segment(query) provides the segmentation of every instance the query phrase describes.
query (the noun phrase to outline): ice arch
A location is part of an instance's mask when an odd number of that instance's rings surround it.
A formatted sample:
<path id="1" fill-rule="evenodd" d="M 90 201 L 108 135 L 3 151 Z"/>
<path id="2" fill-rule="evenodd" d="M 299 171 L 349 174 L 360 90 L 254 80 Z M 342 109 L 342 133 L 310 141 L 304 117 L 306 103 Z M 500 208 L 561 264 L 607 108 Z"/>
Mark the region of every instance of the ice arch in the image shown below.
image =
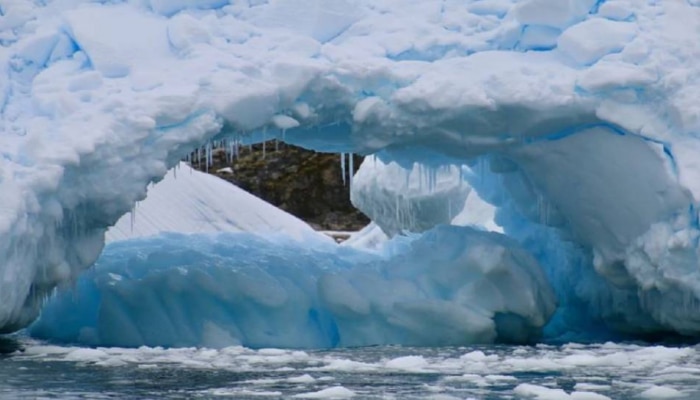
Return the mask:
<path id="1" fill-rule="evenodd" d="M 694 99 L 700 76 L 696 61 L 700 52 L 695 44 L 700 10 L 686 2 L 605 1 L 573 0 L 553 8 L 549 1 L 429 1 L 398 5 L 390 1 L 357 1 L 165 2 L 136 0 L 109 3 L 52 1 L 35 6 L 15 4 L 1 8 L 0 70 L 7 79 L 0 80 L 0 233 L 5 240 L 0 245 L 0 332 L 13 331 L 33 321 L 44 297 L 57 285 L 70 280 L 96 260 L 103 246 L 105 230 L 144 196 L 147 183 L 157 179 L 194 147 L 216 138 L 259 140 L 273 135 L 317 150 L 371 153 L 384 149 L 409 149 L 418 160 L 423 149 L 465 162 L 489 155 L 494 170 L 518 167 L 514 174 L 486 182 L 478 193 L 500 207 L 499 217 L 516 223 L 518 216 L 531 216 L 537 203 L 548 212 L 540 225 L 558 224 L 573 244 L 590 248 L 596 270 L 613 284 L 631 289 L 645 315 L 664 328 L 695 335 L 696 292 L 698 168 L 700 112 Z M 600 190 L 602 185 L 617 196 L 593 196 L 587 189 Z M 575 177 L 585 182 L 580 188 L 566 186 Z M 501 180 L 509 188 L 501 191 L 494 182 Z M 504 192 L 515 201 L 502 200 Z"/>

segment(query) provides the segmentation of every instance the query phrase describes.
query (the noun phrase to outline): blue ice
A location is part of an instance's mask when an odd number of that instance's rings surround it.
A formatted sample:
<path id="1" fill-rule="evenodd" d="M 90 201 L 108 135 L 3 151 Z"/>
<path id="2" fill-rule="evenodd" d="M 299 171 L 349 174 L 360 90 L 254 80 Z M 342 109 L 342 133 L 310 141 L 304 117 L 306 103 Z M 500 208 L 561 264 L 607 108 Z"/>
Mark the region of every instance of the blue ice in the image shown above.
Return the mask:
<path id="1" fill-rule="evenodd" d="M 390 344 L 426 346 L 502 342 L 526 343 L 537 340 L 555 308 L 554 295 L 537 261 L 513 241 L 502 235 L 465 227 L 439 226 L 423 235 L 394 239 L 380 255 L 341 246 L 294 242 L 283 237 L 262 237 L 246 233 L 202 235 L 166 234 L 154 237 L 113 243 L 108 246 L 94 268 L 84 273 L 73 287 L 60 291 L 45 307 L 40 318 L 29 330 L 34 337 L 65 342 L 104 346 L 198 346 L 221 347 L 232 345 L 257 347 L 320 348 Z"/>

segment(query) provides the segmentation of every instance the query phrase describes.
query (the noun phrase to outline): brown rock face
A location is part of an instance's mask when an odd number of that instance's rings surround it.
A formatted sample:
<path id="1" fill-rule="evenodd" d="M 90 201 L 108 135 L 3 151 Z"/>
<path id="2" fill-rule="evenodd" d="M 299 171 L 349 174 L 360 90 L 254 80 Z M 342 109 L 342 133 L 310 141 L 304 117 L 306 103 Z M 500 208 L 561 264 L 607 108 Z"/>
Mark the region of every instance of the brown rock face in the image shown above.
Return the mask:
<path id="1" fill-rule="evenodd" d="M 266 143 L 264 153 L 262 144 L 240 148 L 239 157 L 229 164 L 223 151 L 214 151 L 214 165 L 208 168 L 208 172 L 226 180 L 305 221 L 315 228 L 321 230 L 333 230 L 354 231 L 360 229 L 369 223 L 369 219 L 352 205 L 350 201 L 348 182 L 343 183 L 339 154 L 319 153 L 294 146 L 271 141 Z M 356 171 L 362 161 L 363 157 L 354 155 L 354 166 Z M 204 164 L 200 165 L 194 162 L 193 167 L 203 170 L 207 170 Z M 219 171 L 230 166 L 232 173 Z"/>

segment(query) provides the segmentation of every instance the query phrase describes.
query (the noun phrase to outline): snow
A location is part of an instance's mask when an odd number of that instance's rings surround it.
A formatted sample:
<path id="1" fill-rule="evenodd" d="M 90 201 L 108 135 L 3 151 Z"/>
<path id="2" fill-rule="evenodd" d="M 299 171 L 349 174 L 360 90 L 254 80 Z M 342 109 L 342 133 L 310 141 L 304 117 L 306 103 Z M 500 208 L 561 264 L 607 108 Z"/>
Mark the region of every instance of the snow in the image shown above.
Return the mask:
<path id="1" fill-rule="evenodd" d="M 191 233 L 241 232 L 250 232 L 263 235 L 267 234 L 286 235 L 301 242 L 328 241 L 326 236 L 316 232 L 304 222 L 252 195 L 230 183 L 216 177 L 193 169 L 185 163 L 181 163 L 167 173 L 163 180 L 150 187 L 146 199 L 138 203 L 132 212 L 123 216 L 106 234 L 107 243 L 135 238 L 153 236 L 166 232 Z"/>
<path id="2" fill-rule="evenodd" d="M 557 45 L 558 49 L 571 58 L 577 63 L 583 65 L 592 65 L 603 57 L 612 53 L 622 52 L 626 44 L 630 43 L 636 34 L 636 27 L 634 23 L 620 22 L 599 18 L 593 18 L 580 23 L 566 30 L 559 38 Z"/>
<path id="3" fill-rule="evenodd" d="M 146 197 L 148 185 L 161 179 L 191 151 L 225 139 L 248 143 L 272 137 L 325 152 L 379 154 L 384 164 L 399 163 L 402 167 L 375 181 L 358 173 L 353 182 L 353 201 L 376 213 L 375 224 L 391 236 L 405 230 L 425 232 L 442 223 L 472 224 L 483 230 L 501 230 L 539 261 L 561 305 L 546 332 L 559 335 L 602 330 L 640 334 L 672 332 L 696 336 L 700 331 L 697 319 L 700 282 L 698 234 L 700 105 L 697 101 L 700 48 L 696 47 L 700 10 L 693 1 L 504 0 L 399 2 L 395 0 L 156 1 L 126 0 L 101 3 L 73 0 L 48 2 L 13 2 L 3 6 L 0 20 L 0 160 L 0 236 L 6 239 L 0 245 L 0 332 L 11 332 L 31 324 L 53 288 L 73 281 L 101 256 L 107 230 Z M 430 177 L 434 185 L 414 191 L 415 176 Z M 228 338 L 211 325 L 207 332 L 215 342 Z"/>

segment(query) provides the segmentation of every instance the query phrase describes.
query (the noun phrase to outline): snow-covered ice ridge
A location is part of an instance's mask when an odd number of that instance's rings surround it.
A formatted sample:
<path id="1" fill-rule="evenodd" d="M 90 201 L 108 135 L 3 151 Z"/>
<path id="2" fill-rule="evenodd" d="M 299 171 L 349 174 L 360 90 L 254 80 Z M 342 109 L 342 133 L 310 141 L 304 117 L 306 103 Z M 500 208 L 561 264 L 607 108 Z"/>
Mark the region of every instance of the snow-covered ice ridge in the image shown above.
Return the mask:
<path id="1" fill-rule="evenodd" d="M 699 333 L 698 227 L 700 105 L 695 99 L 700 81 L 698 34 L 700 11 L 696 1 L 589 0 L 371 1 L 356 0 L 192 1 L 141 0 L 100 2 L 58 1 L 4 3 L 0 9 L 0 69 L 7 78 L 0 81 L 0 299 L 0 331 L 13 331 L 33 321 L 44 298 L 58 284 L 72 279 L 96 260 L 104 244 L 104 231 L 144 197 L 148 183 L 159 179 L 194 147 L 221 138 L 256 140 L 284 135 L 285 140 L 324 151 L 371 153 L 382 151 L 384 161 L 407 158 L 437 168 L 436 163 L 470 164 L 476 172 L 470 182 L 482 198 L 497 207 L 496 220 L 506 233 L 527 244 L 535 232 L 541 245 L 529 245 L 559 291 L 567 284 L 579 285 L 575 291 L 597 316 L 614 318 L 621 328 Z M 595 276 L 583 280 L 557 273 L 557 263 L 562 271 Z M 581 285 L 598 278 L 596 285 Z"/>

